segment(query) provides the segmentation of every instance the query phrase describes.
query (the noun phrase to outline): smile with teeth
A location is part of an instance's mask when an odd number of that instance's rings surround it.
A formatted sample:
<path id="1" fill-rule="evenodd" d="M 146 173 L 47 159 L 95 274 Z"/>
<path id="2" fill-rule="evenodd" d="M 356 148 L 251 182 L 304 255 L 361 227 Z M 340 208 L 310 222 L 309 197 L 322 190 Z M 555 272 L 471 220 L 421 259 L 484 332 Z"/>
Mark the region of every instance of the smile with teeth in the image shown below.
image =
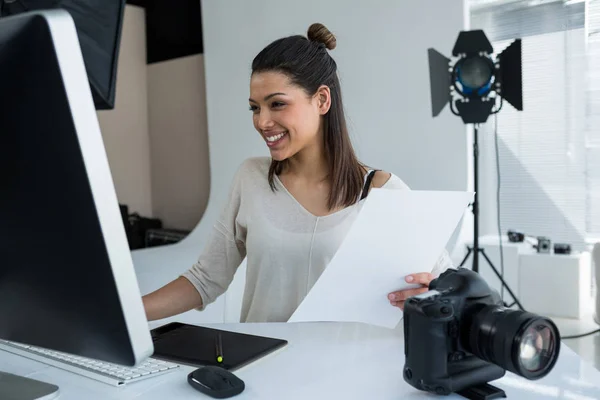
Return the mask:
<path id="1" fill-rule="evenodd" d="M 285 131 L 281 133 L 276 135 L 271 136 L 267 136 L 265 137 L 267 141 L 268 142 L 272 143 L 276 142 L 284 137 L 287 133 L 287 131 Z"/>

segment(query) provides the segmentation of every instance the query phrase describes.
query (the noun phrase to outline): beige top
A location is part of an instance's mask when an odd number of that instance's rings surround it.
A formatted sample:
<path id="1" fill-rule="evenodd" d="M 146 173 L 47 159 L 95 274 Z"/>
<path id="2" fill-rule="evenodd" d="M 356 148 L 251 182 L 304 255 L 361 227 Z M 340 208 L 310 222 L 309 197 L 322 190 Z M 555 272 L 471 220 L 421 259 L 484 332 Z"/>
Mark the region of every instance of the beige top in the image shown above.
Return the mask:
<path id="1" fill-rule="evenodd" d="M 228 288 L 238 267 L 246 256 L 247 260 L 246 281 L 241 314 L 241 322 L 286 322 L 299 305 L 320 276 L 337 250 L 365 200 L 326 216 L 318 217 L 307 211 L 287 190 L 279 179 L 275 176 L 276 192 L 271 191 L 267 177 L 271 158 L 265 157 L 247 159 L 236 172 L 229 194 L 229 202 L 222 211 L 196 264 L 183 274 L 194 286 L 201 296 L 204 307 L 212 302 Z M 436 276 L 447 268 L 453 266 L 445 249 L 431 272 Z M 409 190 L 408 186 L 393 173 L 383 188 Z"/>

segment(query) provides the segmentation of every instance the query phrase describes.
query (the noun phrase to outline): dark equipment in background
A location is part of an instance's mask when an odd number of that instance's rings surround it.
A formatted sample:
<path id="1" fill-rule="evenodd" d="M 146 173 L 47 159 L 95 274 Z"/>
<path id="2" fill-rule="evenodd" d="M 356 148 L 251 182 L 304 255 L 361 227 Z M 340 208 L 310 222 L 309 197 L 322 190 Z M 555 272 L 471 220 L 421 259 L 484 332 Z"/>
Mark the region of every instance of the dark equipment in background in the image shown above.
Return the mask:
<path id="1" fill-rule="evenodd" d="M 552 243 L 550 239 L 546 237 L 541 236 L 537 238 L 538 242 L 538 244 L 534 246 L 536 249 L 538 253 L 551 253 Z"/>
<path id="2" fill-rule="evenodd" d="M 513 243 L 517 243 L 524 242 L 525 238 L 525 236 L 523 233 L 510 230 L 507 233 L 507 235 L 509 242 Z"/>
<path id="3" fill-rule="evenodd" d="M 456 270 L 448 269 L 430 283 L 428 292 L 406 299 L 404 313 L 405 351 L 404 380 L 417 389 L 440 395 L 455 393 L 470 399 L 488 399 L 506 397 L 504 391 L 488 383 L 504 376 L 507 370 L 530 380 L 542 378 L 550 372 L 558 359 L 560 348 L 560 332 L 550 319 L 520 310 L 505 308 L 498 292 L 490 288 L 482 277 L 472 270 L 460 267 Z"/>
<path id="4" fill-rule="evenodd" d="M 204 53 L 203 40 L 201 10 L 200 0 L 177 0 L 177 6 L 173 6 L 173 0 L 127 0 L 128 4 L 144 8 L 146 31 L 146 46 L 147 64 L 162 62 Z"/>
<path id="5" fill-rule="evenodd" d="M 533 243 L 529 242 L 538 253 L 546 253 L 548 254 L 552 252 L 552 240 L 544 236 L 538 236 L 536 237 L 512 230 L 508 230 L 507 234 L 509 242 L 514 243 L 521 243 L 526 241 L 526 238 L 534 239 L 536 241 Z M 564 243 L 555 243 L 553 247 L 554 254 L 564 254 L 566 255 L 571 254 L 572 249 L 570 244 Z"/>
<path id="6" fill-rule="evenodd" d="M 151 229 L 161 229 L 163 225 L 160 219 L 145 217 L 136 212 L 130 214 L 128 205 L 123 204 L 119 204 L 122 219 L 130 250 L 140 249 L 145 247 L 145 239 L 147 231 Z"/>
<path id="7" fill-rule="evenodd" d="M 454 115 L 460 116 L 465 124 L 474 124 L 485 123 L 490 115 L 497 113 L 501 110 L 504 98 L 518 111 L 523 111 L 522 90 L 521 40 L 517 39 L 498 55 L 495 61 L 492 56 L 493 48 L 482 30 L 460 31 L 452 52 L 453 56 L 459 58 L 452 64 L 450 59 L 441 54 L 432 48 L 428 49 L 430 73 L 432 113 L 434 117 L 438 116 L 448 102 Z M 498 100 L 500 104 L 494 109 Z"/>
<path id="8" fill-rule="evenodd" d="M 98 110 L 113 109 L 115 105 L 117 68 L 125 4 L 125 0 L 0 0 L 0 17 L 19 14 L 29 11 L 45 9 L 64 9 L 72 16 L 77 32 L 95 107 Z"/>
<path id="9" fill-rule="evenodd" d="M 186 230 L 176 229 L 158 228 L 160 229 L 150 229 L 146 230 L 145 235 L 145 240 L 144 247 L 154 247 L 168 245 L 177 243 L 182 240 L 189 235 L 190 231 Z"/>
<path id="10" fill-rule="evenodd" d="M 515 40 L 494 59 L 492 45 L 482 30 L 460 31 L 452 53 L 457 59 L 453 64 L 450 59 L 433 49 L 428 49 L 432 114 L 435 118 L 449 102 L 452 113 L 461 117 L 464 123 L 474 125 L 473 144 L 474 174 L 474 201 L 471 206 L 474 217 L 474 233 L 473 246 L 468 248 L 468 252 L 459 266 L 463 266 L 469 256 L 473 255 L 472 271 L 479 273 L 479 253 L 481 253 L 496 275 L 520 309 L 524 309 L 516 296 L 506 283 L 485 252 L 479 245 L 478 156 L 478 125 L 486 122 L 490 114 L 496 114 L 501 110 L 504 98 L 516 109 L 522 112 L 522 82 L 521 39 Z"/>
<path id="11" fill-rule="evenodd" d="M 187 230 L 165 228 L 161 219 L 143 216 L 136 212 L 132 213 L 129 212 L 129 206 L 125 204 L 119 204 L 122 221 L 126 234 L 130 250 L 174 244 L 184 239 L 191 232 Z"/>
<path id="12" fill-rule="evenodd" d="M 161 219 L 145 217 L 136 212 L 130 214 L 128 205 L 124 204 L 119 204 L 121 215 L 130 250 L 140 249 L 145 247 L 145 239 L 148 231 L 154 229 L 162 229 L 163 225 Z"/>
<path id="13" fill-rule="evenodd" d="M 554 253 L 557 254 L 564 254 L 566 255 L 571 254 L 571 246 L 568 244 L 559 243 L 555 243 L 554 246 Z"/>

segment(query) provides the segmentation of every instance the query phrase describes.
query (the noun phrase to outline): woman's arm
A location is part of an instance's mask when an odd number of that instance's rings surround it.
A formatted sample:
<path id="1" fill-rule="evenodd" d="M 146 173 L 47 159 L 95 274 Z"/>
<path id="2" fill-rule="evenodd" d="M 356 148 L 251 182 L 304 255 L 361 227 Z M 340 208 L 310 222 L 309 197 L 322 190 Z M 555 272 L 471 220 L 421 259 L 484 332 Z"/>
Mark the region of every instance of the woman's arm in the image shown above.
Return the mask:
<path id="1" fill-rule="evenodd" d="M 148 321 L 158 320 L 182 313 L 193 309 L 202 307 L 202 300 L 199 293 L 189 280 L 183 277 L 179 277 L 168 284 L 142 298 L 146 314 Z"/>
<path id="2" fill-rule="evenodd" d="M 195 264 L 178 278 L 155 291 L 142 297 L 147 319 L 151 321 L 169 317 L 194 309 L 202 310 L 224 292 L 231 282 L 237 269 L 246 255 L 245 243 L 246 227 L 239 224 L 237 220 L 241 206 L 241 188 L 243 181 L 242 173 L 246 167 L 246 162 L 238 169 L 229 192 L 228 201 L 213 227 L 203 251 Z"/>

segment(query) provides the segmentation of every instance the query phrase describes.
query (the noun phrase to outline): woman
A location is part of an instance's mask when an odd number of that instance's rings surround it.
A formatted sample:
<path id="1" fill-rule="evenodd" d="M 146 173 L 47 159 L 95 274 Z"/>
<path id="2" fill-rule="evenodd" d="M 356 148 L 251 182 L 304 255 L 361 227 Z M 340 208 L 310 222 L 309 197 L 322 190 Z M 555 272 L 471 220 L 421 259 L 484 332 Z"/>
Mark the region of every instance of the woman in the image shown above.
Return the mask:
<path id="1" fill-rule="evenodd" d="M 357 214 L 370 187 L 409 190 L 400 178 L 385 171 L 373 171 L 357 160 L 347 131 L 336 64 L 328 51 L 336 47 L 336 38 L 323 24 L 312 24 L 306 37 L 298 35 L 280 39 L 267 46 L 253 59 L 249 103 L 254 125 L 269 148 L 271 157 L 247 159 L 238 170 L 231 187 L 229 201 L 214 226 L 209 240 L 197 263 L 179 278 L 143 298 L 148 320 L 154 320 L 171 316 L 196 308 L 201 310 L 226 290 L 242 260 L 247 256 L 247 271 L 241 318 L 241 322 L 264 322 L 287 321 L 331 260 Z M 408 282 L 422 284 L 421 288 L 387 294 L 391 305 L 402 308 L 407 297 L 424 292 L 432 278 L 451 265 L 445 251 L 431 272 L 417 273 L 406 278 Z"/>

